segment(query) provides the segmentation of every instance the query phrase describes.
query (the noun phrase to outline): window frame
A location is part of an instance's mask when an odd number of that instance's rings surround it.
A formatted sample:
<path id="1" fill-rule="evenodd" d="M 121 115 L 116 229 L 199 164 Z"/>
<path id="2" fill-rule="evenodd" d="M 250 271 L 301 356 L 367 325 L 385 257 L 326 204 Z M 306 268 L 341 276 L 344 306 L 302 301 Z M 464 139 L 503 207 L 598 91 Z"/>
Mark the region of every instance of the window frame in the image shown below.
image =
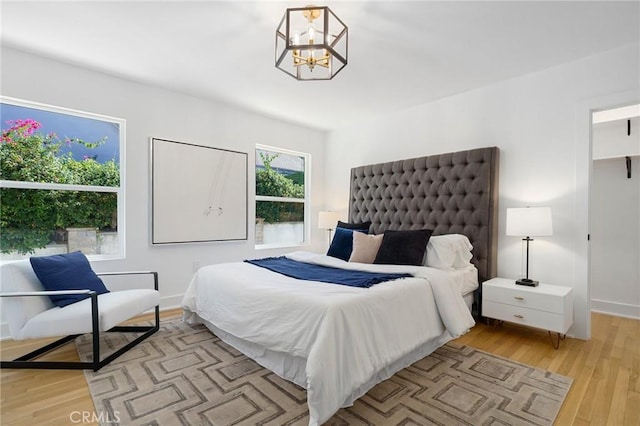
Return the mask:
<path id="1" fill-rule="evenodd" d="M 0 103 L 9 104 L 16 106 L 75 116 L 78 117 L 109 122 L 118 125 L 119 132 L 119 167 L 120 183 L 118 187 L 64 184 L 40 182 L 14 181 L 0 180 L 0 188 L 31 189 L 40 190 L 78 191 L 116 193 L 117 195 L 118 252 L 114 254 L 98 254 L 86 255 L 90 261 L 103 260 L 124 259 L 126 255 L 125 238 L 126 225 L 125 220 L 125 175 L 126 167 L 125 156 L 126 120 L 120 118 L 63 107 L 0 95 Z"/>
<path id="2" fill-rule="evenodd" d="M 256 144 L 254 151 L 254 182 L 253 186 L 254 190 L 254 224 L 256 219 L 256 210 L 257 202 L 261 201 L 280 202 L 289 202 L 302 203 L 304 210 L 303 239 L 301 242 L 258 244 L 255 240 L 255 224 L 254 227 L 254 249 L 267 249 L 306 246 L 310 244 L 311 219 L 310 207 L 311 193 L 310 189 L 311 175 L 311 154 L 303 152 L 261 144 Z M 304 198 L 296 198 L 268 196 L 257 195 L 255 191 L 256 187 L 256 180 L 255 176 L 257 155 L 259 150 L 301 157 L 304 158 Z"/>

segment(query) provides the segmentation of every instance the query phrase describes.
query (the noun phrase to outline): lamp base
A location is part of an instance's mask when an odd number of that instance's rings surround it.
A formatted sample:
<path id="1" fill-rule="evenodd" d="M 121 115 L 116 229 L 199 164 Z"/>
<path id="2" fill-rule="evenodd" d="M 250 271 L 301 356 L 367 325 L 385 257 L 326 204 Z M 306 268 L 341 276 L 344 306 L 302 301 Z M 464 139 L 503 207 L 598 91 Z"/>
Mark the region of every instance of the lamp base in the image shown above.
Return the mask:
<path id="1" fill-rule="evenodd" d="M 515 284 L 518 285 L 522 285 L 529 286 L 533 287 L 538 286 L 539 282 L 537 281 L 526 278 L 522 278 L 515 281 Z"/>

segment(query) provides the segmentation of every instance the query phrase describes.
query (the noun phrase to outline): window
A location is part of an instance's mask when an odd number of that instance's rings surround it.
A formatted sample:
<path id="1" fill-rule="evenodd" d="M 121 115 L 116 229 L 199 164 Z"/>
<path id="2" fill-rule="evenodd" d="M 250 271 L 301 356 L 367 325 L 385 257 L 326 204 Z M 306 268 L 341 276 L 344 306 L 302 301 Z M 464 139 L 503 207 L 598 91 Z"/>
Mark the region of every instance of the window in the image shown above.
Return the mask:
<path id="1" fill-rule="evenodd" d="M 310 155 L 281 149 L 257 145 L 255 159 L 256 199 L 256 247 L 272 247 L 302 244 L 307 243 L 309 234 L 308 223 L 308 215 Z"/>
<path id="2" fill-rule="evenodd" d="M 59 254 L 78 250 L 95 258 L 124 257 L 124 189 L 123 185 L 125 120 L 8 98 L 0 96 L 0 113 L 2 129 L 0 144 L 0 260 L 14 260 L 36 255 Z"/>

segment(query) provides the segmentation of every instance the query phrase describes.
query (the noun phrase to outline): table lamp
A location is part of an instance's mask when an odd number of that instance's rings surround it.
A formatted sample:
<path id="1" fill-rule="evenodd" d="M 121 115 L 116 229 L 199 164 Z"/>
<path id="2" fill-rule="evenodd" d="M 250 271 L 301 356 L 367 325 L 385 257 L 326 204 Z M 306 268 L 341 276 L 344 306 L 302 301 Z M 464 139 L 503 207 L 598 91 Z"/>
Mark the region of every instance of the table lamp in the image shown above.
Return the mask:
<path id="1" fill-rule="evenodd" d="M 336 228 L 338 220 L 340 216 L 338 212 L 328 211 L 320 211 L 318 218 L 318 228 L 328 230 L 329 234 L 329 246 L 331 243 L 331 231 Z"/>
<path id="2" fill-rule="evenodd" d="M 539 282 L 529 278 L 529 242 L 533 241 L 532 236 L 552 236 L 552 228 L 551 207 L 527 207 L 525 208 L 507 208 L 506 223 L 506 235 L 525 237 L 522 241 L 526 241 L 526 271 L 525 278 L 517 279 L 516 284 L 530 286 L 537 286 Z"/>

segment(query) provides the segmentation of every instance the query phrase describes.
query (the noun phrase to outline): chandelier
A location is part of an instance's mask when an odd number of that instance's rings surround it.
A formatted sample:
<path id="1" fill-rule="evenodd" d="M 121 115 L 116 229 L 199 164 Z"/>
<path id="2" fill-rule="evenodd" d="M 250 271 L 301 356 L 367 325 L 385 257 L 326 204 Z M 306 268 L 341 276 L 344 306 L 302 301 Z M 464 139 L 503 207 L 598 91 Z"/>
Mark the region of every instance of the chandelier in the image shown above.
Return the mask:
<path id="1" fill-rule="evenodd" d="M 330 80 L 347 65 L 348 28 L 327 6 L 307 6 L 298 8 L 288 8 L 285 13 L 276 31 L 276 41 L 275 66 L 298 80 Z"/>

